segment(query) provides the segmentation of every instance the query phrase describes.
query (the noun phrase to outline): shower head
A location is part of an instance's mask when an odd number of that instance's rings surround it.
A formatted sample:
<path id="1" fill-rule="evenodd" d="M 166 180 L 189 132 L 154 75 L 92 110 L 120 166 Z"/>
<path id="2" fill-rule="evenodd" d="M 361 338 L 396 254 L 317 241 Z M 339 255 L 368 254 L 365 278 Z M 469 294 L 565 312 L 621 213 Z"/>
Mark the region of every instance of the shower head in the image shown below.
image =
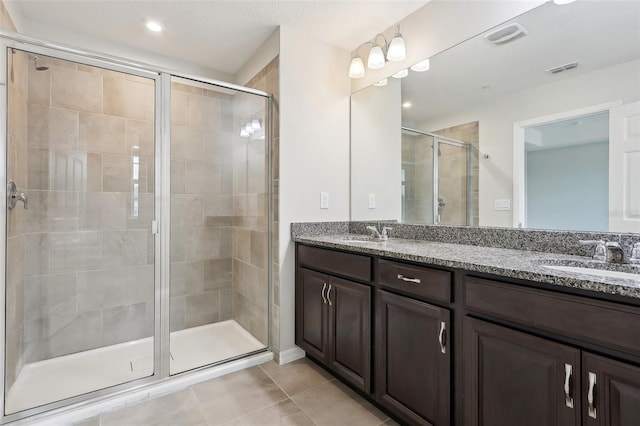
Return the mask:
<path id="1" fill-rule="evenodd" d="M 39 60 L 40 59 L 36 56 L 31 57 L 34 61 L 35 65 L 35 69 L 38 71 L 45 71 L 49 69 L 49 67 L 43 64 L 38 62 Z"/>

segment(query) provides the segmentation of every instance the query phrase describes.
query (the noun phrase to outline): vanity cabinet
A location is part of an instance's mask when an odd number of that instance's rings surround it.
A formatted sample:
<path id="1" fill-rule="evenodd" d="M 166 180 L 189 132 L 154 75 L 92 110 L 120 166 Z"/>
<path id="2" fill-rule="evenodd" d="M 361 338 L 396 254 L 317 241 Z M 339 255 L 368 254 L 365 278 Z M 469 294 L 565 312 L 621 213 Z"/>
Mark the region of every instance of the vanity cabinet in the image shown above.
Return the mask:
<path id="1" fill-rule="evenodd" d="M 450 317 L 449 310 L 383 290 L 376 290 L 376 362 L 375 367 L 376 389 L 376 400 L 381 404 L 410 424 L 431 425 L 450 425 L 450 377 L 450 350 L 447 337 L 450 327 Z"/>
<path id="2" fill-rule="evenodd" d="M 477 312 L 488 318 L 483 320 L 466 316 L 463 321 L 465 412 L 465 425 L 533 425 L 640 426 L 640 367 L 595 354 L 574 344 L 563 344 L 549 338 L 535 336 L 535 332 L 561 333 L 560 339 L 578 337 L 581 342 L 598 344 L 605 348 L 615 348 L 634 355 L 640 354 L 640 340 L 638 336 L 639 309 L 629 306 L 523 287 L 479 278 L 467 277 L 464 282 L 465 304 L 473 315 Z M 507 319 L 514 328 L 524 326 L 533 329 L 531 333 L 519 331 L 489 322 L 493 318 L 499 321 Z"/>
<path id="3" fill-rule="evenodd" d="M 351 256 L 354 264 L 362 261 L 364 265 L 369 258 L 350 254 L 317 249 L 306 251 L 311 247 L 304 247 L 302 260 L 306 266 L 297 268 L 296 287 L 296 343 L 310 355 L 359 389 L 367 393 L 371 392 L 371 286 L 308 268 L 313 267 L 344 275 L 356 275 L 361 278 L 370 277 L 370 266 L 359 272 L 354 272 Z M 333 264 L 326 256 L 337 262 Z"/>

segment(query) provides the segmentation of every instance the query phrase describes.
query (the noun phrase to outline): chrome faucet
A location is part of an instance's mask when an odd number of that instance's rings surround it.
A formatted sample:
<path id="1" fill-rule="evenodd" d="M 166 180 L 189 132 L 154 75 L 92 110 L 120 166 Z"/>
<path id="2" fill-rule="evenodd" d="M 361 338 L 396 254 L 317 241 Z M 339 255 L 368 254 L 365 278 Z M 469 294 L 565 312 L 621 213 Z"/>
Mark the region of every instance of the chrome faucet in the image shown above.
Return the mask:
<path id="1" fill-rule="evenodd" d="M 368 226 L 365 228 L 371 232 L 371 234 L 372 238 L 377 239 L 383 241 L 387 241 L 388 239 L 388 231 L 392 230 L 392 228 L 388 227 L 383 227 L 382 229 L 382 233 L 381 233 L 377 230 L 376 226 Z"/>
<path id="2" fill-rule="evenodd" d="M 596 246 L 593 259 L 611 263 L 626 263 L 624 250 L 618 242 L 606 242 L 603 240 L 579 240 L 580 244 L 587 245 L 594 245 Z"/>

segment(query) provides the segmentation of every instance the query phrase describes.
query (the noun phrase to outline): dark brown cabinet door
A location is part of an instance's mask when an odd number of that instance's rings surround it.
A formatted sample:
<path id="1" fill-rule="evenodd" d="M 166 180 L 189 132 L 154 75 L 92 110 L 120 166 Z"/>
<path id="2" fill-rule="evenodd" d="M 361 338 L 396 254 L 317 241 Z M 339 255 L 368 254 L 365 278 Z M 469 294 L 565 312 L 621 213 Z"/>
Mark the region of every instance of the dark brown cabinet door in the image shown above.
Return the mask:
<path id="1" fill-rule="evenodd" d="M 583 353 L 583 384 L 582 388 L 583 408 L 583 417 L 585 426 L 640 426 L 640 368 L 588 353 Z"/>
<path id="2" fill-rule="evenodd" d="M 463 326 L 465 402 L 465 425 L 506 426 L 553 426 L 557 425 L 578 426 L 580 422 L 580 351 L 574 348 L 465 316 Z"/>
<path id="3" fill-rule="evenodd" d="M 329 345 L 327 321 L 328 315 L 328 305 L 326 295 L 329 284 L 329 279 L 327 275 L 318 273 L 304 268 L 297 268 L 296 291 L 296 344 L 311 355 L 320 360 L 328 360 Z"/>
<path id="4" fill-rule="evenodd" d="M 329 328 L 329 338 L 331 349 L 329 353 L 331 367 L 344 378 L 365 392 L 370 392 L 371 361 L 371 326 L 370 322 L 371 308 L 371 288 L 368 286 L 332 277 L 327 295 L 330 315 Z"/>
<path id="5" fill-rule="evenodd" d="M 409 424 L 448 426 L 450 422 L 450 348 L 447 341 L 450 326 L 448 310 L 384 291 L 378 289 L 376 296 L 376 399 L 381 404 L 394 412 Z"/>

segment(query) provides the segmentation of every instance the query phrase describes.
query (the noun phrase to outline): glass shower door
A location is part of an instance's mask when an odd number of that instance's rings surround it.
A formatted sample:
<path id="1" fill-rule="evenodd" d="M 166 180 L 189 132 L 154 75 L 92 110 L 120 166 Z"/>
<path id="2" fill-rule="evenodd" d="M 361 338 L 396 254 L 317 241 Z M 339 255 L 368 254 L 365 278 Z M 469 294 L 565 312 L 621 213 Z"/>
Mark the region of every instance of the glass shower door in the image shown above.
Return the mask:
<path id="1" fill-rule="evenodd" d="M 155 265 L 156 245 L 152 229 L 155 212 L 155 79 L 9 48 L 6 52 L 8 104 L 6 142 L 6 182 L 9 186 L 6 216 L 5 414 L 15 413 L 154 375 Z"/>
<path id="2" fill-rule="evenodd" d="M 442 140 L 435 137 L 435 144 L 437 151 L 437 204 L 434 204 L 434 214 L 437 219 L 435 223 L 446 225 L 468 225 L 469 208 L 469 180 L 470 174 L 468 158 L 468 146 L 456 144 Z"/>
<path id="3" fill-rule="evenodd" d="M 268 165 L 269 157 L 266 112 L 268 98 L 172 76 L 171 89 L 171 134 L 170 155 L 171 159 L 170 282 L 170 374 L 175 374 L 204 366 L 223 362 L 265 349 L 268 345 L 269 291 L 268 268 Z"/>

